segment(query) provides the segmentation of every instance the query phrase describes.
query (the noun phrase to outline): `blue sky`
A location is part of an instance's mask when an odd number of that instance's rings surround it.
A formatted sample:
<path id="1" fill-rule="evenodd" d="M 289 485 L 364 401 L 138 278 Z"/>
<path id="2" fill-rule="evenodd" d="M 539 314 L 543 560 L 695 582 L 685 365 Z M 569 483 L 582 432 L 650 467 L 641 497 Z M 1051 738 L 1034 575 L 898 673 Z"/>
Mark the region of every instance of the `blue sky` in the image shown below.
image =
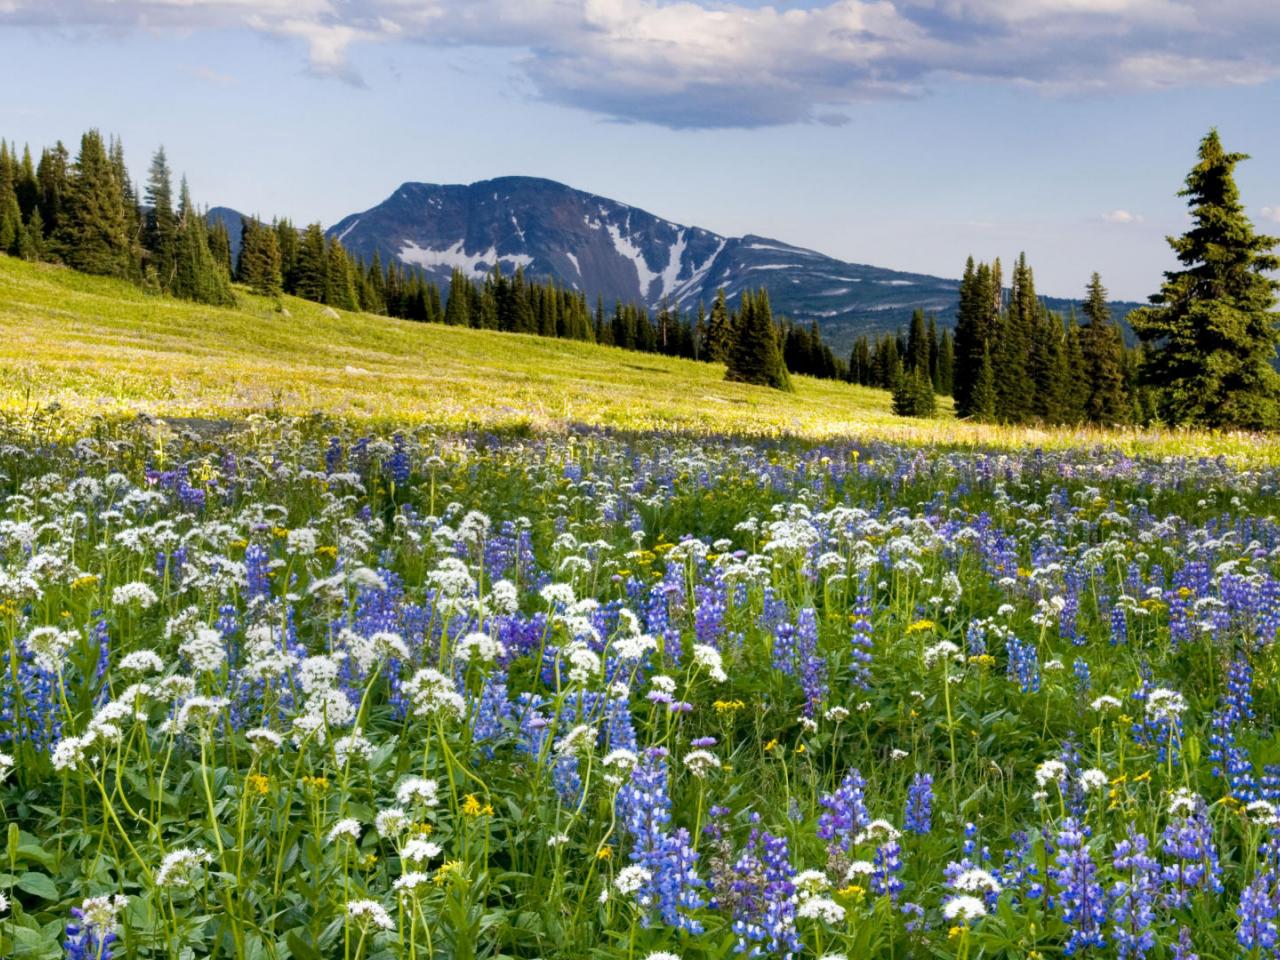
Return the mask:
<path id="1" fill-rule="evenodd" d="M 1186 223 L 1177 192 L 1204 131 L 1217 124 L 1228 147 L 1253 154 L 1238 175 L 1248 211 L 1260 228 L 1280 228 L 1280 5 L 1267 0 L 819 0 L 803 3 L 607 0 L 0 0 L 0 58 L 10 79 L 0 105 L 0 135 L 37 145 L 76 138 L 88 125 L 119 134 L 137 174 L 160 142 L 200 202 L 329 223 L 379 202 L 403 181 L 466 182 L 510 173 L 546 176 L 725 234 L 761 233 L 862 263 L 955 276 L 969 253 L 985 258 L 1027 252 L 1043 293 L 1076 295 L 1095 268 L 1116 296 L 1139 299 L 1154 291 L 1171 258 L 1163 237 Z"/>

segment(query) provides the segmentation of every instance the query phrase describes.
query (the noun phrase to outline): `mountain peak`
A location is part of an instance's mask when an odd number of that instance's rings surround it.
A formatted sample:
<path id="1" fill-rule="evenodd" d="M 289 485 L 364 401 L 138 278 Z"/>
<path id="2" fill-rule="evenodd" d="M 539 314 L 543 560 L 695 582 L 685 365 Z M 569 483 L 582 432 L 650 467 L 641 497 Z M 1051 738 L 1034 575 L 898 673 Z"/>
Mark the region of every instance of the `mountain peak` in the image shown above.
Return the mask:
<path id="1" fill-rule="evenodd" d="M 446 287 L 455 268 L 476 280 L 498 267 L 508 274 L 521 267 L 531 277 L 553 280 L 594 300 L 640 302 L 653 309 L 669 303 L 683 310 L 712 301 L 721 287 L 733 299 L 746 289 L 767 288 L 775 312 L 799 322 L 818 322 L 828 343 L 845 350 L 857 335 L 902 329 L 916 308 L 937 315 L 943 326 L 952 323 L 958 299 L 958 281 L 847 262 L 755 233 L 733 238 L 666 220 L 644 210 L 545 178 L 511 175 L 465 184 L 404 183 L 378 206 L 343 219 L 329 229 L 355 256 L 400 262 Z"/>

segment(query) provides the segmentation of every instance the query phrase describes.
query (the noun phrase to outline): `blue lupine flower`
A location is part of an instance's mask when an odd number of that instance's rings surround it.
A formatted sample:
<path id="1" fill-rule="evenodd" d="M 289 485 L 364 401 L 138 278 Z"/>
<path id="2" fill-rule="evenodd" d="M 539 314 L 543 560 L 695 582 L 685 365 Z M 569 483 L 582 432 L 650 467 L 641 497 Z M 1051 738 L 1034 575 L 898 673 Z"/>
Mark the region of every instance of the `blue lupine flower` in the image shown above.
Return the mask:
<path id="1" fill-rule="evenodd" d="M 922 835 L 930 832 L 932 824 L 933 779 L 930 773 L 917 772 L 908 790 L 904 822 L 904 827 L 908 832 Z"/>
<path id="2" fill-rule="evenodd" d="M 1241 892 L 1237 915 L 1239 921 L 1236 938 L 1241 948 L 1252 955 L 1274 955 L 1280 939 L 1280 928 L 1277 924 L 1277 916 L 1280 912 L 1280 891 L 1273 873 L 1268 870 L 1258 872 L 1250 883 Z"/>
<path id="3" fill-rule="evenodd" d="M 1055 858 L 1056 868 L 1050 872 L 1059 889 L 1058 902 L 1063 921 L 1071 930 L 1064 951 L 1068 956 L 1083 948 L 1105 946 L 1103 928 L 1107 915 L 1107 907 L 1102 886 L 1097 879 L 1097 867 L 1087 847 L 1088 829 L 1072 817 L 1064 820 L 1056 838 L 1057 852 Z"/>
<path id="4" fill-rule="evenodd" d="M 817 834 L 820 839 L 827 840 L 831 846 L 847 852 L 851 847 L 856 836 L 869 824 L 871 819 L 865 803 L 865 792 L 866 782 L 857 769 L 853 768 L 848 773 L 835 793 L 822 795 L 819 803 L 827 810 L 819 817 Z"/>
<path id="5" fill-rule="evenodd" d="M 1130 826 L 1128 836 L 1116 844 L 1113 856 L 1113 867 L 1126 876 L 1111 887 L 1112 907 L 1112 941 L 1119 960 L 1132 957 L 1142 960 L 1155 945 L 1154 916 L 1159 894 L 1160 867 L 1157 861 L 1147 853 L 1149 841 L 1145 835 L 1138 833 Z"/>
<path id="6" fill-rule="evenodd" d="M 865 594 L 859 596 L 853 612 L 853 622 L 851 644 L 850 683 L 858 689 L 870 689 L 871 681 L 871 664 L 873 659 L 874 643 L 871 620 L 871 606 L 869 598 Z"/>

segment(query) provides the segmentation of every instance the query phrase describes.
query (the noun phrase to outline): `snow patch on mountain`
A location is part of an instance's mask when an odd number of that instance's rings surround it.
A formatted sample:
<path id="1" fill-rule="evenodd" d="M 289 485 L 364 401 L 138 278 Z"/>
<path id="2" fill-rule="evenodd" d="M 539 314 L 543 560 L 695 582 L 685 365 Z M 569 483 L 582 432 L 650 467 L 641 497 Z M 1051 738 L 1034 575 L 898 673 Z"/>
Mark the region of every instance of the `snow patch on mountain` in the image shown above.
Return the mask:
<path id="1" fill-rule="evenodd" d="M 459 241 L 452 246 L 444 249 L 422 248 L 411 240 L 404 240 L 397 255 L 402 263 L 429 269 L 436 267 L 458 268 L 471 277 L 481 277 L 498 262 L 510 265 L 528 267 L 534 258 L 525 254 L 498 254 L 495 247 L 474 253 L 465 252 L 465 241 Z"/>
<path id="2" fill-rule="evenodd" d="M 660 275 L 649 267 L 640 248 L 635 245 L 629 236 L 624 236 L 622 231 L 616 224 L 608 224 L 607 229 L 615 249 L 621 256 L 632 261 L 635 267 L 639 283 L 639 289 L 644 296 L 648 297 L 653 283 Z"/>
<path id="3" fill-rule="evenodd" d="M 665 298 L 676 288 L 679 275 L 683 267 L 683 257 L 688 245 L 688 230 L 681 229 L 678 234 L 676 242 L 670 247 L 668 262 L 660 277 L 662 282 L 662 288 L 659 296 Z"/>
<path id="4" fill-rule="evenodd" d="M 360 218 L 356 217 L 337 237 L 339 244 L 346 238 L 349 233 L 357 227 L 360 222 Z"/>

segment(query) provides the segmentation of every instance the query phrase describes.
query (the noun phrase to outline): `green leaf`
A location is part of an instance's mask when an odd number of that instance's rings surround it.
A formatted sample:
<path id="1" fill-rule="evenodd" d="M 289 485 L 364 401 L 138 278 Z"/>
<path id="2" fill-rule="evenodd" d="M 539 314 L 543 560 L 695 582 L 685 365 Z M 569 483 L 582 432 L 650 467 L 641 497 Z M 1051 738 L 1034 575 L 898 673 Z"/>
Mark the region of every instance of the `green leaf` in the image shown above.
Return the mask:
<path id="1" fill-rule="evenodd" d="M 18 888 L 31 895 L 40 897 L 46 900 L 57 900 L 59 896 L 57 888 L 52 879 L 44 874 L 28 872 L 20 876 L 17 882 Z"/>
<path id="2" fill-rule="evenodd" d="M 319 951 L 295 931 L 289 931 L 286 936 L 286 944 L 294 960 L 324 960 Z"/>

